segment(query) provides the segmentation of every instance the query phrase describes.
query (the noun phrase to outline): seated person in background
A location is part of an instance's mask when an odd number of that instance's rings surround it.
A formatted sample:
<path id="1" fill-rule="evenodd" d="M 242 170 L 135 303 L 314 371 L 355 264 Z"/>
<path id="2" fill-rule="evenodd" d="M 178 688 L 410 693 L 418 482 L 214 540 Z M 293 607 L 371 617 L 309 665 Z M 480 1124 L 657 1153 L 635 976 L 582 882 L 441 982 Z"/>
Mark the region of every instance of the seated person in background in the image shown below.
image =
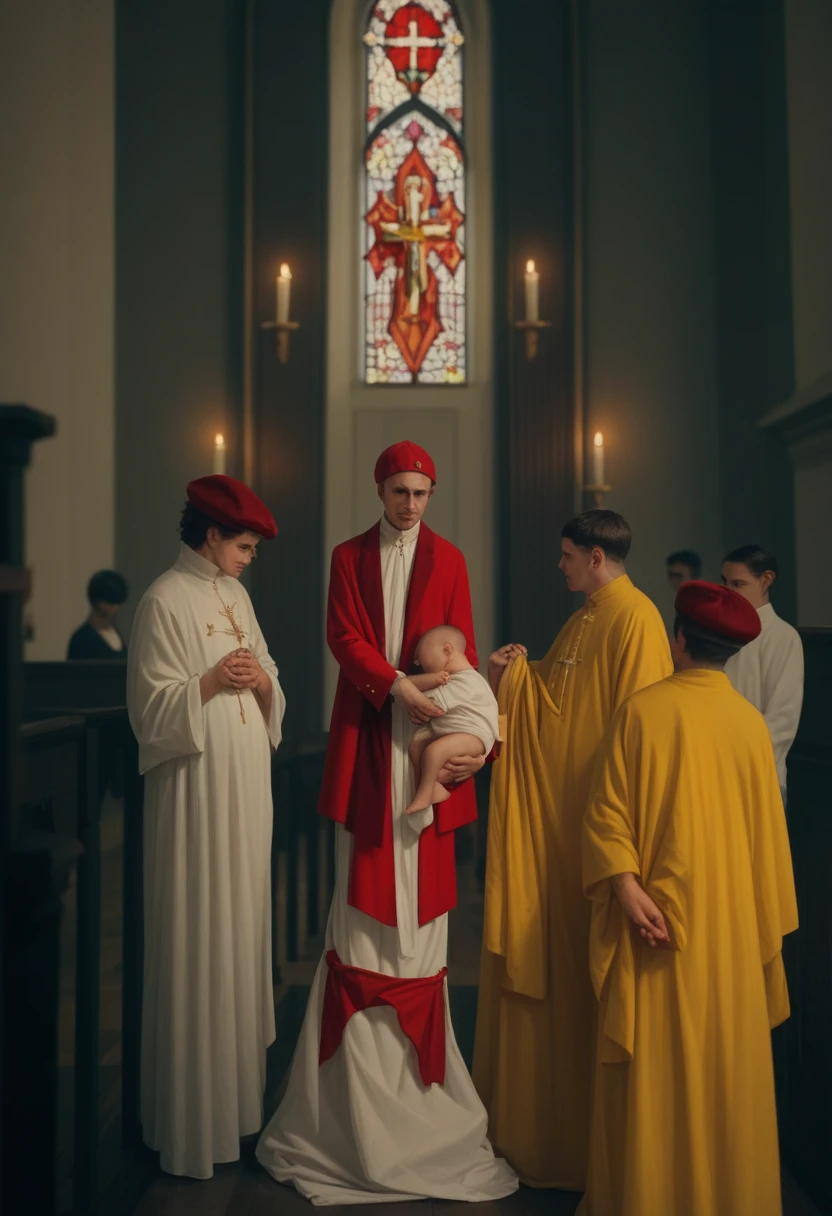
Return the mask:
<path id="1" fill-rule="evenodd" d="M 115 624 L 115 618 L 128 597 L 128 587 L 124 578 L 114 570 L 98 571 L 90 580 L 86 591 L 91 610 L 88 619 L 72 636 L 69 642 L 67 660 L 127 660 L 127 647 Z"/>
<path id="2" fill-rule="evenodd" d="M 786 781 L 786 758 L 797 733 L 803 700 L 804 666 L 802 644 L 798 631 L 778 616 L 770 602 L 770 589 L 777 576 L 778 564 L 774 555 L 758 545 L 746 545 L 732 551 L 724 560 L 722 570 L 723 583 L 743 596 L 757 611 L 761 626 L 760 635 L 726 663 L 725 672 L 735 689 L 763 714 L 772 740 L 781 792 L 785 799 Z"/>
<path id="3" fill-rule="evenodd" d="M 669 555 L 666 559 L 667 576 L 668 582 L 675 592 L 686 582 L 700 579 L 702 564 L 699 556 L 694 550 L 680 550 Z"/>
<path id="4" fill-rule="evenodd" d="M 446 624 L 430 630 L 421 637 L 415 652 L 414 661 L 425 673 L 407 678 L 443 711 L 441 716 L 434 718 L 415 732 L 409 747 L 416 788 L 412 801 L 406 809 L 408 814 L 429 809 L 433 805 L 451 797 L 439 780 L 445 765 L 450 759 L 464 755 L 479 757 L 490 753 L 499 733 L 497 701 L 487 681 L 471 665 L 465 655 L 468 640 L 460 629 Z"/>

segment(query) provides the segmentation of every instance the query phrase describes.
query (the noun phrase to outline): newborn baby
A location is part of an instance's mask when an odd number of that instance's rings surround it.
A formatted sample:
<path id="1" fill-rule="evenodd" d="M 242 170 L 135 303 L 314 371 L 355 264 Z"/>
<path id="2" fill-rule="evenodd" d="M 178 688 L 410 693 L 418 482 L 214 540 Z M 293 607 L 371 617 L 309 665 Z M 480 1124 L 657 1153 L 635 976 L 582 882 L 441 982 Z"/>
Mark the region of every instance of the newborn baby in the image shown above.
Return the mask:
<path id="1" fill-rule="evenodd" d="M 488 755 L 498 736 L 498 706 L 489 684 L 470 664 L 465 655 L 466 639 L 462 631 L 452 626 L 443 625 L 430 630 L 421 637 L 415 652 L 415 661 L 425 674 L 408 677 L 412 683 L 445 712 L 415 731 L 408 751 L 414 768 L 415 794 L 407 809 L 408 814 L 424 810 L 449 798 L 450 794 L 437 780 L 446 762 L 455 757 Z"/>

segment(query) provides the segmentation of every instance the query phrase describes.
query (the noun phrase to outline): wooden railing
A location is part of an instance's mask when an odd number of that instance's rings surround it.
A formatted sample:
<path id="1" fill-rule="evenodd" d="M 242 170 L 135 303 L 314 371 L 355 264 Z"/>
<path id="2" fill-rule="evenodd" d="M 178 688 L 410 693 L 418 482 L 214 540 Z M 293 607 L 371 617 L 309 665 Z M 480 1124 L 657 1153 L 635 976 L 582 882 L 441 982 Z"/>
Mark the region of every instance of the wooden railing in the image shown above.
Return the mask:
<path id="1" fill-rule="evenodd" d="M 36 829 L 77 845 L 79 853 L 74 987 L 75 993 L 73 1144 L 70 1189 L 72 1211 L 87 1216 L 97 1209 L 99 1139 L 99 950 L 101 921 L 100 812 L 115 750 L 123 753 L 124 801 L 121 1057 L 121 1117 L 123 1145 L 129 1149 L 140 1140 L 139 1083 L 143 949 L 142 861 L 142 781 L 138 774 L 137 749 L 124 708 L 126 675 L 124 663 L 27 663 L 24 670 L 27 723 L 22 732 L 26 812 Z M 327 736 L 282 744 L 275 756 L 273 778 L 275 813 L 272 862 L 273 890 L 273 960 L 275 984 L 281 983 L 281 967 L 304 957 L 311 940 L 321 934 L 334 880 L 332 826 L 315 813 Z"/>

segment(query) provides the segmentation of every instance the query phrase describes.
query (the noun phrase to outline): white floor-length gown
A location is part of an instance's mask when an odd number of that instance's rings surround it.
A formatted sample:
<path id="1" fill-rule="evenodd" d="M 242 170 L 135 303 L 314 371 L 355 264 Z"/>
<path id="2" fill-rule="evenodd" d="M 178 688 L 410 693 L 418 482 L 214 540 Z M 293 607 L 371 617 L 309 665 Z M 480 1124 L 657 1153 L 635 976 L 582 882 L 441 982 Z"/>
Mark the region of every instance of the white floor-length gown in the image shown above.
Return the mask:
<path id="1" fill-rule="evenodd" d="M 374 1007 L 352 1015 L 334 1057 L 319 1066 L 321 1016 L 328 970 L 322 957 L 313 985 L 284 1100 L 262 1135 L 257 1151 L 259 1161 L 277 1181 L 291 1183 L 316 1206 L 433 1198 L 485 1202 L 514 1192 L 518 1184 L 511 1167 L 494 1155 L 487 1139 L 487 1118 L 455 1040 L 445 989 L 446 1083 L 426 1087 L 420 1077 L 415 1049 L 401 1030 L 393 1007 Z M 433 811 L 406 817 L 412 784 L 407 748 L 413 728 L 403 709 L 394 704 L 392 715 L 392 795 L 398 927 L 386 926 L 347 904 L 352 837 L 342 826 L 336 826 L 336 885 L 326 932 L 326 950 L 334 949 L 343 964 L 405 978 L 433 976 L 447 964 L 448 914 L 419 928 L 417 913 L 418 835 Z M 380 543 L 388 662 L 399 667 L 407 593 L 420 525 L 403 534 L 382 519 Z"/>
<path id="2" fill-rule="evenodd" d="M 211 1178 L 214 1163 L 238 1160 L 241 1136 L 255 1133 L 262 1127 L 266 1050 L 274 1038 L 271 938 L 270 857 L 272 827 L 271 752 L 279 744 L 285 700 L 245 588 L 183 544 L 177 564 L 154 583 L 139 604 L 131 638 L 128 683 L 129 716 L 140 745 L 140 770 L 145 773 L 144 837 L 145 956 L 141 1067 L 141 1115 L 145 1142 L 160 1153 L 163 1171 L 198 1178 Z M 267 724 L 253 693 L 222 692 L 202 706 L 199 677 L 241 644 L 249 648 L 273 681 L 272 707 Z"/>

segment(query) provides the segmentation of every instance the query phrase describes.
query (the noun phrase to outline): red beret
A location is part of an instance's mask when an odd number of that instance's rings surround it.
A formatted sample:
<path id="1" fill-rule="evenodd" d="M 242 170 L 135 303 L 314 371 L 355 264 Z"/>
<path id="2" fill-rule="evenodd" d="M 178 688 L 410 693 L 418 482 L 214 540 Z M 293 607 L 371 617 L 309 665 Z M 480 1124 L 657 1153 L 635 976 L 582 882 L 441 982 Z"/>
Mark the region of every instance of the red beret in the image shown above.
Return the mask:
<path id="1" fill-rule="evenodd" d="M 677 614 L 689 620 L 712 633 L 720 635 L 744 645 L 757 637 L 761 630 L 761 622 L 757 611 L 746 599 L 737 592 L 724 586 L 700 580 L 696 580 L 683 584 L 677 594 L 675 604 Z"/>
<path id="2" fill-rule="evenodd" d="M 257 495 L 242 482 L 228 476 L 216 474 L 191 481 L 187 487 L 187 498 L 192 505 L 217 524 L 236 531 L 249 531 L 267 539 L 272 539 L 277 535 L 278 529 L 272 515 Z"/>
<path id="3" fill-rule="evenodd" d="M 424 449 L 409 441 L 401 441 L 385 449 L 379 457 L 375 467 L 374 476 L 377 485 L 400 473 L 415 472 L 426 474 L 436 485 L 436 475 L 434 463 L 429 455 Z"/>

